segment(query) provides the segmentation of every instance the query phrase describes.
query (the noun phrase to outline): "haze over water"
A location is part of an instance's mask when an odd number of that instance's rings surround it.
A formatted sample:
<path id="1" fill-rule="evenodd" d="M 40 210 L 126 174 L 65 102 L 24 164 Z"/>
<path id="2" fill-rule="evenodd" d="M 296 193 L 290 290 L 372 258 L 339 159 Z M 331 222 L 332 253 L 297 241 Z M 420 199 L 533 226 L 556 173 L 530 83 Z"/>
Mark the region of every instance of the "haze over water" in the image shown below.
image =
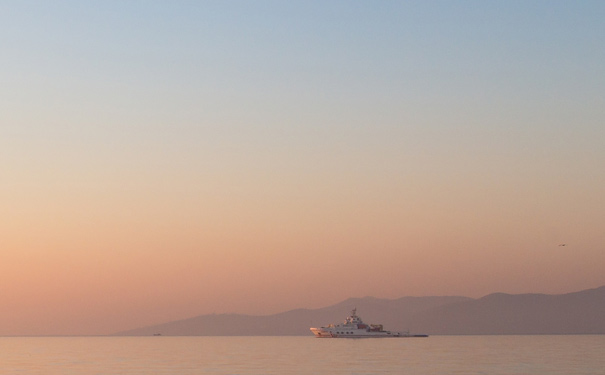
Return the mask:
<path id="1" fill-rule="evenodd" d="M 585 335 L 581 336 L 436 336 L 426 339 L 317 339 L 310 337 L 108 337 L 0 338 L 0 362 L 3 374 L 15 374 L 19 373 L 53 375 L 74 374 L 169 374 L 174 375 L 197 374 L 396 374 L 406 373 L 421 375 L 427 374 L 504 375 L 528 374 L 537 375 L 592 375 L 601 373 L 605 365 L 605 335 Z"/>
<path id="2" fill-rule="evenodd" d="M 601 1 L 286 1 L 9 1 L 0 1 L 0 160 L 0 302 L 0 335 L 99 335 L 206 314 L 218 313 L 271 314 L 298 308 L 320 308 L 353 297 L 393 298 L 436 295 L 480 297 L 490 293 L 566 293 L 605 285 L 605 95 L 605 3 Z"/>

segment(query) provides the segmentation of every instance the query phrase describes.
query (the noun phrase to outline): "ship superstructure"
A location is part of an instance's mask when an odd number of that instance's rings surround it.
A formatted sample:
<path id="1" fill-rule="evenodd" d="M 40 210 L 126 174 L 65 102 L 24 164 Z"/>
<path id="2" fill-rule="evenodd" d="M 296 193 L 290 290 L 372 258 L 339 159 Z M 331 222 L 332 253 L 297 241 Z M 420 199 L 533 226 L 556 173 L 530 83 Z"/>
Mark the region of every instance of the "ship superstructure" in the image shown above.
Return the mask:
<path id="1" fill-rule="evenodd" d="M 318 328 L 309 328 L 317 338 L 367 338 L 390 337 L 426 337 L 426 335 L 411 335 L 406 332 L 393 332 L 384 330 L 382 324 L 365 324 L 362 320 L 356 313 L 356 308 L 354 308 L 351 313 L 342 324 L 331 324 L 327 326 Z"/>

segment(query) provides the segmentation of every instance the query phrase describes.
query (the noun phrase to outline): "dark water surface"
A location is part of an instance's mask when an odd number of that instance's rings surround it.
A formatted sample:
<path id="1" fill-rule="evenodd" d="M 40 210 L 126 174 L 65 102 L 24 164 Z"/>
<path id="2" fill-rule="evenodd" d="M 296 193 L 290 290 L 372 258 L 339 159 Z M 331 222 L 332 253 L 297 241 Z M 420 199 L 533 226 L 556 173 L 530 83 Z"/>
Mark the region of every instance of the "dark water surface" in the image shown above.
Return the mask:
<path id="1" fill-rule="evenodd" d="M 439 374 L 503 374 L 586 375 L 605 374 L 605 335 L 563 335 L 559 336 L 434 336 L 427 338 L 349 339 L 317 339 L 313 337 L 53 337 L 0 337 L 0 374 L 7 374 L 197 374 Z"/>

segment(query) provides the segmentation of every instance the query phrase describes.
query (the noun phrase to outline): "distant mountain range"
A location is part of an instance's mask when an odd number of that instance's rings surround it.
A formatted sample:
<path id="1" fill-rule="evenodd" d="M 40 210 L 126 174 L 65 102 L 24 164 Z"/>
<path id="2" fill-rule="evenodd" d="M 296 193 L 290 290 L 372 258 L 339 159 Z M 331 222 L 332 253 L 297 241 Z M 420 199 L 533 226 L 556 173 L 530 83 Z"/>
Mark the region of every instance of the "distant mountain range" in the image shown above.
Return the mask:
<path id="1" fill-rule="evenodd" d="M 358 315 L 367 323 L 380 323 L 390 331 L 409 331 L 414 334 L 469 335 L 512 334 L 605 334 L 605 286 L 561 295 L 532 294 L 521 294 L 515 295 L 496 293 L 477 299 L 465 297 L 405 297 L 393 300 L 370 297 L 348 299 L 332 306 L 318 309 L 297 309 L 273 315 L 257 316 L 234 314 L 213 314 L 120 332 L 115 335 L 138 336 L 158 334 L 173 336 L 236 336 L 311 335 L 308 327 L 316 327 L 343 321 L 353 308 L 357 308 Z"/>

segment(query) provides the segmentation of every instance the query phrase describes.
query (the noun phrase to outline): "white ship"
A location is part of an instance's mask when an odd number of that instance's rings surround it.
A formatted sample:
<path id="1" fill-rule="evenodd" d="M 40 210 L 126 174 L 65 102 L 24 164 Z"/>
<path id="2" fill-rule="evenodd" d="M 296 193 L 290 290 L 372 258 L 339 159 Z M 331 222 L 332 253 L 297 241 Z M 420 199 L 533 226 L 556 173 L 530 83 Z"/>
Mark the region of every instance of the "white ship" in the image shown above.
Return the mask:
<path id="1" fill-rule="evenodd" d="M 427 337 L 427 335 L 410 335 L 409 332 L 393 332 L 384 330 L 382 324 L 365 324 L 360 317 L 356 315 L 356 307 L 342 324 L 331 324 L 325 327 L 317 328 L 309 328 L 317 338 L 366 338 L 401 337 Z"/>

